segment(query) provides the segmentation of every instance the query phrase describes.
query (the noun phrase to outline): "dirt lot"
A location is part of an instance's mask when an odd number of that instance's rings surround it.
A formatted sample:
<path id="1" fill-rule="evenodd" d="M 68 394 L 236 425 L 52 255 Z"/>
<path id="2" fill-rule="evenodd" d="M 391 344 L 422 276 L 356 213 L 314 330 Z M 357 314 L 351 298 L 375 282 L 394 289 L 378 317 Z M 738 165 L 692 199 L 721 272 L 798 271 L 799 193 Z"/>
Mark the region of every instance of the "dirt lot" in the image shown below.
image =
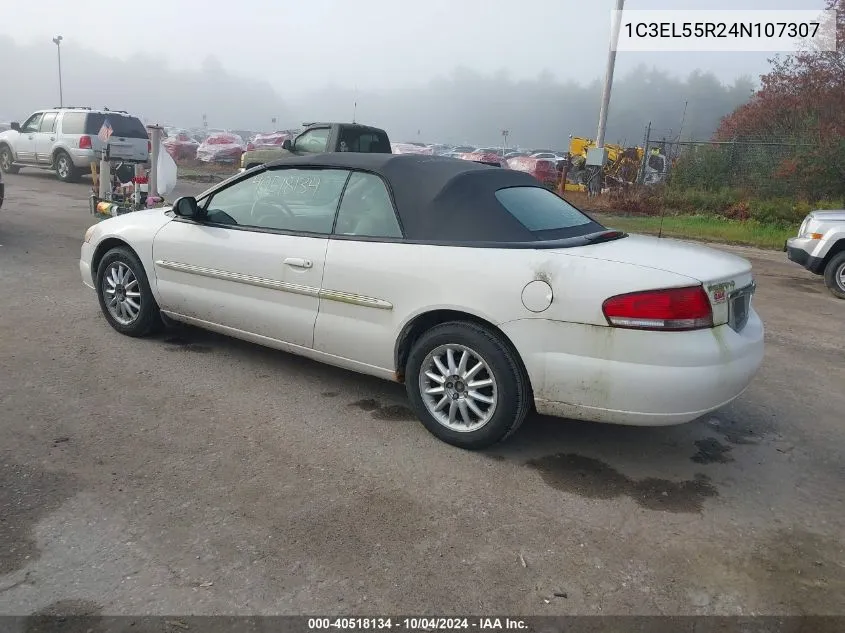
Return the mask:
<path id="1" fill-rule="evenodd" d="M 717 414 L 684 426 L 658 429 L 624 428 L 533 418 L 511 442 L 487 453 L 466 453 L 436 441 L 411 417 L 402 388 L 236 341 L 188 329 L 167 332 L 154 340 L 133 340 L 114 333 L 100 315 L 95 297 L 80 281 L 77 265 L 82 234 L 90 223 L 84 185 L 60 185 L 50 174 L 30 172 L 6 177 L 7 195 L 0 219 L 0 613 L 22 615 L 61 607 L 106 614 L 434 613 L 581 614 L 845 614 L 845 401 L 844 302 L 831 298 L 819 279 L 785 261 L 784 254 L 735 249 L 753 260 L 759 284 L 756 305 L 766 324 L 768 345 L 763 369 L 745 396 Z"/>

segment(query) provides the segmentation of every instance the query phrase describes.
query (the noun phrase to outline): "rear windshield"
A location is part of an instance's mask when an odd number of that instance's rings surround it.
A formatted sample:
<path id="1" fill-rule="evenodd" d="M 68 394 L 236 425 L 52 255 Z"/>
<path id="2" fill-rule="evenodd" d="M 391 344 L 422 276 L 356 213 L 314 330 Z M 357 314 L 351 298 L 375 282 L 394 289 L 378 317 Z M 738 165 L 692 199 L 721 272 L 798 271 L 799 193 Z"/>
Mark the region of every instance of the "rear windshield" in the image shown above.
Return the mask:
<path id="1" fill-rule="evenodd" d="M 392 150 L 389 139 L 386 133 L 374 130 L 358 130 L 353 128 L 342 130 L 340 137 L 341 151 L 346 151 L 362 153 L 391 153 Z"/>
<path id="2" fill-rule="evenodd" d="M 149 133 L 138 118 L 117 113 L 75 112 L 65 112 L 62 119 L 62 134 L 78 134 L 97 135 L 102 127 L 103 123 L 107 118 L 113 130 L 112 134 L 116 137 L 147 139 Z"/>
<path id="3" fill-rule="evenodd" d="M 495 195 L 504 208 L 531 232 L 541 234 L 537 236 L 542 239 L 549 239 L 553 237 L 563 237 L 562 230 L 582 228 L 586 229 L 595 227 L 599 230 L 603 229 L 590 218 L 564 200 L 559 196 L 545 188 L 526 186 L 524 187 L 511 187 L 498 190 Z M 576 230 L 568 233 L 576 235 L 587 234 L 588 230 Z"/>

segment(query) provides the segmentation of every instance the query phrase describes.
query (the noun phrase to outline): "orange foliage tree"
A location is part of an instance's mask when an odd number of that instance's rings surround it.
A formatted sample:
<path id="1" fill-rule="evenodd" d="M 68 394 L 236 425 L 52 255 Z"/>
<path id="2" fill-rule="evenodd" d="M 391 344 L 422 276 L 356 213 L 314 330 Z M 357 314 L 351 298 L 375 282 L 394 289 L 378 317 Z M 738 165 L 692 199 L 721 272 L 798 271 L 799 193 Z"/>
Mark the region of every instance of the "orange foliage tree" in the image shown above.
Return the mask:
<path id="1" fill-rule="evenodd" d="M 824 51 L 808 48 L 787 56 L 773 58 L 771 72 L 761 77 L 761 85 L 750 101 L 723 119 L 716 135 L 716 140 L 775 140 L 796 143 L 795 153 L 772 165 L 771 178 L 790 178 L 797 189 L 795 193 L 816 198 L 827 196 L 839 197 L 845 195 L 845 0 L 827 0 L 827 9 L 837 11 L 836 29 L 839 51 Z"/>

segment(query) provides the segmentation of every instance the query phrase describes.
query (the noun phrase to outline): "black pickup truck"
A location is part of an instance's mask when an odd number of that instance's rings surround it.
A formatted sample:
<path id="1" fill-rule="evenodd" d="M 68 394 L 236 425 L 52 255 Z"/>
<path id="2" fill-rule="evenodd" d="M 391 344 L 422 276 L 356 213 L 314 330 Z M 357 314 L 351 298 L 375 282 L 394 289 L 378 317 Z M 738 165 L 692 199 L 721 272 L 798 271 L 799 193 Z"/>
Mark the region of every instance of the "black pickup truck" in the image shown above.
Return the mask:
<path id="1" fill-rule="evenodd" d="M 286 156 L 335 152 L 386 153 L 392 153 L 390 139 L 385 131 L 375 127 L 352 123 L 321 123 L 303 123 L 304 130 L 292 140 L 285 140 L 281 148 L 265 148 L 246 151 L 241 158 L 241 169 L 248 169 Z"/>

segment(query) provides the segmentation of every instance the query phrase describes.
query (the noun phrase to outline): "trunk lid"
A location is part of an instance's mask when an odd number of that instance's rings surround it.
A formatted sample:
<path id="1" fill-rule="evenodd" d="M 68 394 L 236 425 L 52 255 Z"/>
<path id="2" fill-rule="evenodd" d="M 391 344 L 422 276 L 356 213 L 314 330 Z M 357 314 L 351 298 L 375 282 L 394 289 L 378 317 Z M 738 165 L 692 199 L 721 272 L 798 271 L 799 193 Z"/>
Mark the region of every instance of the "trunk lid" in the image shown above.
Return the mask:
<path id="1" fill-rule="evenodd" d="M 751 263 L 744 258 L 704 246 L 671 239 L 637 235 L 630 235 L 625 238 L 564 251 L 570 255 L 611 261 L 679 274 L 689 278 L 693 282 L 700 282 L 706 291 L 713 309 L 714 325 L 730 324 L 735 330 L 741 330 L 747 320 L 754 288 Z"/>

